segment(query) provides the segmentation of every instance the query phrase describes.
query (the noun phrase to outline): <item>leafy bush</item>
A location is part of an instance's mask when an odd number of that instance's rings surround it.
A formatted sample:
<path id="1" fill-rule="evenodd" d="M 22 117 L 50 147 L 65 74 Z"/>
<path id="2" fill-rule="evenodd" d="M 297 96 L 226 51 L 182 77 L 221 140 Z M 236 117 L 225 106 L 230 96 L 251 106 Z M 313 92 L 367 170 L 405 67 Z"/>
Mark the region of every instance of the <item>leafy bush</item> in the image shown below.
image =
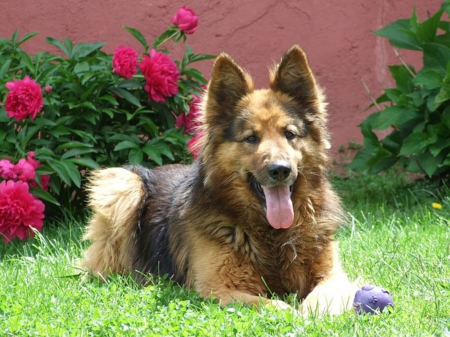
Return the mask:
<path id="1" fill-rule="evenodd" d="M 389 103 L 380 110 L 370 115 L 360 126 L 364 139 L 364 149 L 360 150 L 349 167 L 355 171 L 364 170 L 374 173 L 387 169 L 398 162 L 410 172 L 423 173 L 430 177 L 447 175 L 450 171 L 450 22 L 441 20 L 443 13 L 450 14 L 450 0 L 445 0 L 439 11 L 420 24 L 414 9 L 411 19 L 399 19 L 374 33 L 388 39 L 394 47 L 418 51 L 423 54 L 423 68 L 417 72 L 411 65 L 397 65 L 388 67 L 396 83 L 396 88 L 385 89 L 383 94 L 376 100 L 377 104 Z M 373 130 L 383 130 L 391 128 L 390 134 L 380 140 Z"/>
<path id="2" fill-rule="evenodd" d="M 206 82 L 203 75 L 191 64 L 214 57 L 207 54 L 195 54 L 187 45 L 181 60 L 173 62 L 170 58 L 170 53 L 163 45 L 170 41 L 185 43 L 188 34 L 192 34 L 197 27 L 197 18 L 192 10 L 182 7 L 172 19 L 173 24 L 150 45 L 142 33 L 132 27 L 124 27 L 143 47 L 142 58 L 130 47 L 119 46 L 113 55 L 102 52 L 103 43 L 81 43 L 74 45 L 70 39 L 59 40 L 49 37 L 45 41 L 60 50 L 60 54 L 53 54 L 43 51 L 31 56 L 21 48 L 22 44 L 38 33 L 29 33 L 21 38 L 16 30 L 11 39 L 0 38 L 0 95 L 3 99 L 0 110 L 0 180 L 21 180 L 15 172 L 20 161 L 34 165 L 35 176 L 27 175 L 25 182 L 36 181 L 30 192 L 47 203 L 69 207 L 75 210 L 83 206 L 84 197 L 81 188 L 87 171 L 104 166 L 118 166 L 128 163 L 150 166 L 179 162 L 191 158 L 185 147 L 192 135 L 183 126 L 196 111 L 195 104 Z M 42 177 L 50 178 L 43 184 Z"/>

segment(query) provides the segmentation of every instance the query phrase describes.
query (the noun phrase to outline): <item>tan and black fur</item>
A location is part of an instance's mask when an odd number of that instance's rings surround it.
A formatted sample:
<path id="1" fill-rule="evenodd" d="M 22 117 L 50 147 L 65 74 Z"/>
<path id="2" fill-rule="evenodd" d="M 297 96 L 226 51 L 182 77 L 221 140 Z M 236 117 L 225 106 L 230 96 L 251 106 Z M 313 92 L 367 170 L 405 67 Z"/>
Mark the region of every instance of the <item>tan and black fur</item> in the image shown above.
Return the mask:
<path id="1" fill-rule="evenodd" d="M 264 303 L 282 308 L 290 307 L 280 300 L 270 299 L 274 294 L 281 297 L 294 292 L 303 302 L 301 310 L 305 315 L 312 310 L 321 313 L 337 314 L 350 308 L 355 289 L 341 268 L 333 236 L 343 219 L 340 203 L 327 178 L 328 159 L 327 155 L 328 139 L 324 96 L 309 67 L 306 56 L 299 46 L 293 46 L 271 72 L 270 89 L 255 90 L 251 77 L 226 54 L 221 54 L 216 60 L 202 107 L 203 133 L 200 156 L 192 165 L 163 166 L 151 170 L 141 167 L 110 168 L 94 172 L 90 179 L 89 200 L 93 215 L 84 238 L 93 242 L 84 255 L 83 265 L 95 275 L 104 277 L 111 273 L 130 273 L 143 284 L 149 274 L 166 274 L 178 283 L 194 289 L 204 298 L 215 297 L 224 305 L 236 300 L 256 305 Z M 286 202 L 285 192 L 289 188 L 290 202 Z"/>

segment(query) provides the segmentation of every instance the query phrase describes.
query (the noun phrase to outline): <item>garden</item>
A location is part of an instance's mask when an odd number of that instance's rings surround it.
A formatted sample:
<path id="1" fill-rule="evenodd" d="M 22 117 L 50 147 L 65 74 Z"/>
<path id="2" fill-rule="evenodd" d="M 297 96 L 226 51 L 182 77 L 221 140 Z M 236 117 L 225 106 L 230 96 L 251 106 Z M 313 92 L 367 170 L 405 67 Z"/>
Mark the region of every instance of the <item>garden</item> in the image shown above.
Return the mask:
<path id="1" fill-rule="evenodd" d="M 141 51 L 118 45 L 113 54 L 102 52 L 103 43 L 79 43 L 47 37 L 47 43 L 59 49 L 59 53 L 40 52 L 31 56 L 20 47 L 37 34 L 15 32 L 12 37 L 0 39 L 0 232 L 0 336 L 431 336 L 450 336 L 450 188 L 448 178 L 450 166 L 450 5 L 446 0 L 439 11 L 421 22 L 413 11 L 411 18 L 398 20 L 377 31 L 377 35 L 387 38 L 395 48 L 403 48 L 423 54 L 423 68 L 417 70 L 405 63 L 389 67 L 396 84 L 373 102 L 374 112 L 360 125 L 365 142 L 343 175 L 331 174 L 332 182 L 342 199 L 349 221 L 338 231 L 342 264 L 349 276 L 361 285 L 370 283 L 388 288 L 394 300 L 394 308 L 375 315 L 359 315 L 352 311 L 336 317 L 299 317 L 289 311 L 266 307 L 255 308 L 237 303 L 222 308 L 214 299 L 204 300 L 194 292 L 162 279 L 142 288 L 127 276 L 115 275 L 106 281 L 86 279 L 76 263 L 89 243 L 80 240 L 88 218 L 83 187 L 90 171 L 102 167 L 140 164 L 150 167 L 173 163 L 190 163 L 196 156 L 198 103 L 207 82 L 202 73 L 195 68 L 196 62 L 212 59 L 214 55 L 196 53 L 185 43 L 200 23 L 193 10 L 183 6 L 171 19 L 172 25 L 151 42 L 136 28 L 124 27 L 141 46 Z M 185 44 L 185 52 L 175 61 L 170 52 L 170 44 Z M 295 307 L 298 301 L 293 295 L 283 300 Z M 390 130 L 382 140 L 379 130 Z"/>

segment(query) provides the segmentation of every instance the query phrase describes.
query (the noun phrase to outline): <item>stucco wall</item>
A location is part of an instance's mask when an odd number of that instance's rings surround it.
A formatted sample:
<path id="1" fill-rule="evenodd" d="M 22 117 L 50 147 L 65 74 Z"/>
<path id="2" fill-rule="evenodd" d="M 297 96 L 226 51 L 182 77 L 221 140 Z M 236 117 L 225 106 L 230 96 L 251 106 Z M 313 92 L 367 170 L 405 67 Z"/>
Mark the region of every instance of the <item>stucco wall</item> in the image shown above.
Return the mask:
<path id="1" fill-rule="evenodd" d="M 268 77 L 267 66 L 273 64 L 294 43 L 300 44 L 308 54 L 310 63 L 326 93 L 329 101 L 330 125 L 334 153 L 342 145 L 346 145 L 350 141 L 362 141 L 357 125 L 369 114 L 363 111 L 371 102 L 360 81 L 362 77 L 376 97 L 383 88 L 392 85 L 387 66 L 398 62 L 389 43 L 373 35 L 373 31 L 396 19 L 410 16 L 415 5 L 421 21 L 440 7 L 441 0 L 315 0 L 213 0 L 170 1 L 164 0 L 0 0 L 0 37 L 10 37 L 16 28 L 20 28 L 21 35 L 38 30 L 41 34 L 23 45 L 28 51 L 35 52 L 44 48 L 51 49 L 44 43 L 46 35 L 58 38 L 68 37 L 76 42 L 107 42 L 105 50 L 111 52 L 120 44 L 131 45 L 141 50 L 136 42 L 121 26 L 125 25 L 137 28 L 150 40 L 158 35 L 171 23 L 170 19 L 183 4 L 194 10 L 199 17 L 199 27 L 196 33 L 189 38 L 188 43 L 196 52 L 217 54 L 225 50 L 255 77 L 257 87 L 266 87 Z M 402 56 L 406 62 L 419 66 L 421 61 L 419 53 L 403 52 Z M 208 76 L 213 62 L 209 61 L 198 66 Z"/>

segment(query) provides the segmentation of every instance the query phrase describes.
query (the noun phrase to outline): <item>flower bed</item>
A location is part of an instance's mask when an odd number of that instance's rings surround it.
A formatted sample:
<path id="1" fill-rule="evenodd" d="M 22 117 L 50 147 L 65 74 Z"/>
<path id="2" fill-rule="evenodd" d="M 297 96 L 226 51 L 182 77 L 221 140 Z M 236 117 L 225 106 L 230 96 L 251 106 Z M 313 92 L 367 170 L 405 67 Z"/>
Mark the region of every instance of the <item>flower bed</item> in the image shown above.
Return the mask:
<path id="1" fill-rule="evenodd" d="M 5 243 L 15 238 L 26 239 L 42 228 L 44 215 L 69 206 L 74 211 L 84 209 L 84 196 L 82 187 L 87 171 L 105 166 L 119 166 L 125 164 L 141 164 L 149 167 L 190 160 L 191 154 L 185 149 L 196 132 L 197 104 L 207 80 L 192 64 L 215 57 L 207 54 L 195 54 L 187 45 L 181 60 L 173 60 L 165 44 L 170 41 L 186 43 L 187 35 L 195 33 L 199 19 L 191 9 L 182 6 L 172 18 L 172 24 L 150 45 L 142 33 L 132 27 L 123 27 L 142 45 L 142 52 L 127 46 L 118 46 L 112 55 L 102 51 L 103 43 L 80 43 L 75 45 L 68 39 L 59 40 L 49 37 L 45 40 L 60 50 L 64 57 L 46 52 L 29 55 L 20 46 L 38 33 L 30 33 L 20 38 L 17 30 L 10 39 L 0 39 L 0 96 L 2 100 L 0 111 L 0 232 Z"/>

